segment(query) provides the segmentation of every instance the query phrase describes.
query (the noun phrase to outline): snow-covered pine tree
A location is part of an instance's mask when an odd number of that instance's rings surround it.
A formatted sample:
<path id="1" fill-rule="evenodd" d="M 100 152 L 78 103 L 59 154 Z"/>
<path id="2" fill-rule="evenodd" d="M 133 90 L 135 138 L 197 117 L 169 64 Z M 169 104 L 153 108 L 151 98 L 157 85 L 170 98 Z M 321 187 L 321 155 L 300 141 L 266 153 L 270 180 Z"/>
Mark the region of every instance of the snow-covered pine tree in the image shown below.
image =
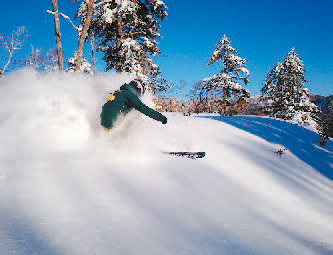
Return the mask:
<path id="1" fill-rule="evenodd" d="M 264 107 L 269 114 L 273 117 L 280 118 L 288 120 L 292 120 L 298 123 L 302 124 L 306 123 L 316 129 L 316 122 L 318 119 L 318 114 L 320 110 L 316 105 L 310 102 L 310 94 L 307 88 L 304 87 L 304 83 L 306 82 L 304 65 L 298 54 L 296 53 L 293 47 L 289 52 L 284 60 L 283 64 L 279 63 L 276 65 L 266 78 L 262 92 L 262 99 L 267 99 L 267 103 Z"/>
<path id="2" fill-rule="evenodd" d="M 231 46 L 231 41 L 225 34 L 220 41 L 215 45 L 215 50 L 211 56 L 208 65 L 211 65 L 219 62 L 222 66 L 222 70 L 217 74 L 209 78 L 203 80 L 204 85 L 204 89 L 208 91 L 215 89 L 222 89 L 224 99 L 233 96 L 231 95 L 249 97 L 249 92 L 247 89 L 243 88 L 240 82 L 242 82 L 246 85 L 249 81 L 248 77 L 249 71 L 245 68 L 247 61 L 243 58 L 241 58 L 239 53 Z"/>
<path id="3" fill-rule="evenodd" d="M 127 38 L 123 41 L 120 53 L 124 57 L 124 61 L 122 65 L 122 71 L 136 74 L 139 79 L 146 85 L 146 89 L 150 89 L 152 92 L 156 92 L 156 90 L 163 90 L 167 85 L 165 80 L 161 77 L 162 75 L 159 66 L 154 63 L 151 55 L 146 53 L 143 49 L 143 46 L 137 41 L 130 38 Z"/>
<path id="4" fill-rule="evenodd" d="M 71 57 L 68 61 L 69 68 L 67 70 L 68 72 L 79 72 L 87 74 L 93 74 L 92 67 L 90 63 L 83 57 L 82 56 L 80 70 L 78 71 L 76 71 L 75 67 L 75 63 L 77 58 L 77 52 L 75 52 L 73 57 Z"/>
<path id="5" fill-rule="evenodd" d="M 161 76 L 160 68 L 153 62 L 152 57 L 161 53 L 156 39 L 161 37 L 158 31 L 160 24 L 159 22 L 167 17 L 167 6 L 160 0 L 116 0 L 111 3 L 104 4 L 101 8 L 96 8 L 97 17 L 93 19 L 91 28 L 98 39 L 98 44 L 99 50 L 103 52 L 106 63 L 106 71 L 114 68 L 119 72 L 127 72 L 134 73 L 148 85 L 153 90 L 157 89 L 165 84 Z"/>
<path id="6" fill-rule="evenodd" d="M 279 78 L 279 76 L 281 73 L 283 69 L 283 65 L 279 60 L 278 62 L 265 78 L 264 85 L 262 89 L 261 88 L 261 93 L 262 93 L 259 100 L 259 104 L 261 107 L 262 112 L 266 114 L 267 115 L 273 115 L 273 111 L 276 97 L 279 97 L 280 93 L 282 93 L 281 83 L 278 82 Z"/>

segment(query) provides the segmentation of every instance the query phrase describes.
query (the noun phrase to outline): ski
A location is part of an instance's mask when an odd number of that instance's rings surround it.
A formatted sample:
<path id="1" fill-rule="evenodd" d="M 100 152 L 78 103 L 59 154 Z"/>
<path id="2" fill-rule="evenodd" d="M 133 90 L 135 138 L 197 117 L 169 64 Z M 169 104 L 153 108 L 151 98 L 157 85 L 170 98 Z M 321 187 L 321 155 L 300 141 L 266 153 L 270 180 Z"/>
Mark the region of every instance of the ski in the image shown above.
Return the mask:
<path id="1" fill-rule="evenodd" d="M 171 155 L 184 157 L 192 159 L 196 159 L 205 157 L 206 156 L 206 152 L 163 152 L 163 154 L 167 154 Z"/>

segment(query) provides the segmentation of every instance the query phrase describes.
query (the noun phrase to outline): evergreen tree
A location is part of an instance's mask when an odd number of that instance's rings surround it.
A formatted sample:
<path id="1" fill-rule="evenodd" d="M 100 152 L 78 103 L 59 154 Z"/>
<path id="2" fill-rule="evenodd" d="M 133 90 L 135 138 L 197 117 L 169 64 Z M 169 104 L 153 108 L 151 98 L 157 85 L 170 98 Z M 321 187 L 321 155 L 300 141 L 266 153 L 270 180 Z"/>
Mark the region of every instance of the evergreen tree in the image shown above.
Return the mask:
<path id="1" fill-rule="evenodd" d="M 280 93 L 282 92 L 281 83 L 278 82 L 279 78 L 279 76 L 282 72 L 283 68 L 283 64 L 279 61 L 278 62 L 266 77 L 264 82 L 264 86 L 261 90 L 261 95 L 260 100 L 259 100 L 262 107 L 262 111 L 267 115 L 273 115 L 274 104 L 277 97 L 281 96 Z"/>
<path id="2" fill-rule="evenodd" d="M 161 37 L 158 31 L 160 25 L 159 21 L 165 19 L 167 15 L 167 6 L 160 0 L 116 0 L 111 3 L 104 4 L 101 8 L 96 9 L 97 17 L 93 19 L 91 29 L 99 39 L 98 44 L 99 50 L 103 52 L 106 63 L 106 71 L 114 68 L 119 72 L 127 72 L 134 73 L 154 90 L 159 87 L 159 85 L 163 86 L 164 81 L 161 77 L 161 73 L 159 67 L 153 62 L 152 57 L 161 53 L 156 39 Z"/>
<path id="3" fill-rule="evenodd" d="M 330 97 L 325 98 L 325 103 L 323 107 L 322 108 L 322 113 L 319 114 L 319 120 L 318 127 L 317 129 L 321 137 L 320 136 L 319 142 L 321 146 L 325 145 L 327 142 L 329 138 L 333 138 L 333 96 L 328 96 Z"/>
<path id="4" fill-rule="evenodd" d="M 229 38 L 225 34 L 220 41 L 215 45 L 215 50 L 210 58 L 208 65 L 211 65 L 219 62 L 223 67 L 221 71 L 217 74 L 209 78 L 203 80 L 204 85 L 204 89 L 208 91 L 215 89 L 223 89 L 223 97 L 227 98 L 233 95 L 238 96 L 242 96 L 249 97 L 249 91 L 245 89 L 241 86 L 240 82 L 244 83 L 245 85 L 249 82 L 248 78 L 249 72 L 245 67 L 247 61 L 243 58 L 241 58 L 239 53 L 231 46 L 231 42 Z"/>
<path id="5" fill-rule="evenodd" d="M 301 124 L 306 123 L 315 127 L 318 114 L 320 111 L 316 105 L 310 102 L 310 92 L 304 87 L 304 83 L 307 82 L 305 78 L 305 71 L 303 63 L 293 47 L 289 52 L 284 60 L 283 64 L 279 63 L 276 65 L 266 78 L 262 92 L 261 101 L 264 102 L 264 109 L 270 116 L 294 121 Z"/>

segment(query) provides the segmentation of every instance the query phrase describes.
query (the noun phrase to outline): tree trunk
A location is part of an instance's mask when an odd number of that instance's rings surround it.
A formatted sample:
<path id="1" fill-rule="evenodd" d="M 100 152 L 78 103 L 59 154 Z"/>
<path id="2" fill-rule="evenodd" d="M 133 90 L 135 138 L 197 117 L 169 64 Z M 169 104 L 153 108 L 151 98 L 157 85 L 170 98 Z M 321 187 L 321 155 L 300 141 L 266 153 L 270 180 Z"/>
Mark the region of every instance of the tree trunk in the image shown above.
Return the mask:
<path id="1" fill-rule="evenodd" d="M 93 16 L 94 10 L 94 4 L 95 0 L 86 0 L 87 2 L 87 13 L 85 21 L 81 33 L 80 31 L 78 46 L 77 57 L 75 61 L 74 67 L 75 71 L 79 71 L 81 66 L 83 52 L 84 44 L 86 38 L 88 34 L 88 30 L 90 25 L 92 14 Z"/>
<path id="2" fill-rule="evenodd" d="M 122 72 L 122 61 L 119 53 L 122 45 L 123 37 L 122 18 L 120 17 L 118 17 L 117 22 L 117 26 L 116 43 L 117 53 L 118 53 L 116 65 L 116 71 L 118 72 Z"/>
<path id="3" fill-rule="evenodd" d="M 55 31 L 57 47 L 58 60 L 59 68 L 60 71 L 64 71 L 64 64 L 63 57 L 61 40 L 60 25 L 59 17 L 58 13 L 58 9 L 57 0 L 52 0 L 53 9 L 54 15 L 55 27 Z"/>
<path id="4" fill-rule="evenodd" d="M 228 99 L 229 97 L 228 89 L 224 87 L 223 90 L 223 101 L 226 101 L 227 97 Z"/>
<path id="5" fill-rule="evenodd" d="M 92 50 L 91 55 L 92 53 L 93 69 L 94 75 L 98 74 L 97 73 L 96 66 L 95 51 L 95 38 L 94 33 L 92 33 L 91 38 L 91 46 Z"/>
<path id="6" fill-rule="evenodd" d="M 7 62 L 3 68 L 1 72 L 3 74 L 4 74 L 7 68 L 8 67 L 13 55 L 14 51 L 13 49 L 9 51 L 9 54 L 10 52 L 9 57 Z"/>

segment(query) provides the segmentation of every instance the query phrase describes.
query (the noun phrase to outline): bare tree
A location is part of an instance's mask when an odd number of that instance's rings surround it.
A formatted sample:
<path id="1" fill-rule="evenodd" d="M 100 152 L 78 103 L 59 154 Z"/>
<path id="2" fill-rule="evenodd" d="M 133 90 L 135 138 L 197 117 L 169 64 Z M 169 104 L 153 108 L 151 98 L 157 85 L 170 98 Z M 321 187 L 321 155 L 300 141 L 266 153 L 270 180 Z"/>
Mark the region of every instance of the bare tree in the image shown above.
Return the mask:
<path id="1" fill-rule="evenodd" d="M 68 20 L 74 28 L 78 33 L 79 40 L 78 41 L 78 49 L 76 53 L 75 66 L 74 64 L 75 71 L 79 71 L 81 67 L 82 59 L 84 44 L 87 38 L 88 34 L 88 30 L 89 30 L 92 17 L 96 9 L 106 4 L 113 2 L 115 0 L 69 0 L 72 2 L 81 2 L 81 4 L 78 13 L 76 14 L 76 18 L 81 18 L 79 26 L 76 26 L 68 16 L 62 13 L 58 12 L 57 4 L 52 12 L 48 10 L 47 13 L 54 15 L 56 21 L 56 16 L 58 25 L 59 23 L 58 29 L 56 24 L 56 35 L 58 35 L 59 41 L 61 47 L 60 36 L 60 30 L 59 15 Z M 56 3 L 57 0 L 52 0 L 52 3 Z M 57 40 L 57 46 L 58 44 L 58 38 Z"/>
<path id="2" fill-rule="evenodd" d="M 47 71 L 53 71 L 58 70 L 58 57 L 56 48 L 47 49 L 47 50 L 40 48 L 35 48 L 31 45 L 31 51 L 29 55 L 29 57 L 25 62 L 25 64 L 32 67 L 36 70 L 42 72 Z"/>
<path id="3" fill-rule="evenodd" d="M 95 36 L 93 32 L 92 33 L 90 36 L 91 48 L 91 54 L 93 66 L 93 73 L 96 75 L 97 72 L 96 67 L 95 49 Z"/>
<path id="4" fill-rule="evenodd" d="M 190 91 L 190 99 L 193 100 L 199 99 L 199 102 L 201 102 L 203 98 L 203 94 L 207 92 L 203 89 L 204 85 L 201 81 L 199 82 L 197 82 L 192 85 L 193 86 Z"/>
<path id="5" fill-rule="evenodd" d="M 9 36 L 0 35 L 0 47 L 8 51 L 9 57 L 8 55 L 7 61 L 4 66 L 0 72 L 0 76 L 2 76 L 6 71 L 13 57 L 14 51 L 22 48 L 24 40 L 28 37 L 28 34 L 26 29 L 24 26 L 20 26 L 22 27 L 19 27 Z"/>
<path id="6" fill-rule="evenodd" d="M 58 60 L 59 68 L 60 71 L 64 71 L 64 65 L 62 49 L 61 37 L 60 28 L 60 24 L 59 17 L 57 0 L 52 0 L 53 10 L 53 12 L 48 12 L 52 14 L 53 14 L 55 23 L 55 32 L 57 47 Z"/>
<path id="7" fill-rule="evenodd" d="M 83 23 L 82 30 L 80 31 L 79 38 L 78 46 L 77 57 L 75 61 L 75 71 L 79 71 L 81 66 L 84 43 L 87 37 L 89 28 L 90 26 L 91 18 L 94 12 L 95 6 L 95 0 L 85 0 L 85 4 L 87 9 L 87 13 Z"/>

